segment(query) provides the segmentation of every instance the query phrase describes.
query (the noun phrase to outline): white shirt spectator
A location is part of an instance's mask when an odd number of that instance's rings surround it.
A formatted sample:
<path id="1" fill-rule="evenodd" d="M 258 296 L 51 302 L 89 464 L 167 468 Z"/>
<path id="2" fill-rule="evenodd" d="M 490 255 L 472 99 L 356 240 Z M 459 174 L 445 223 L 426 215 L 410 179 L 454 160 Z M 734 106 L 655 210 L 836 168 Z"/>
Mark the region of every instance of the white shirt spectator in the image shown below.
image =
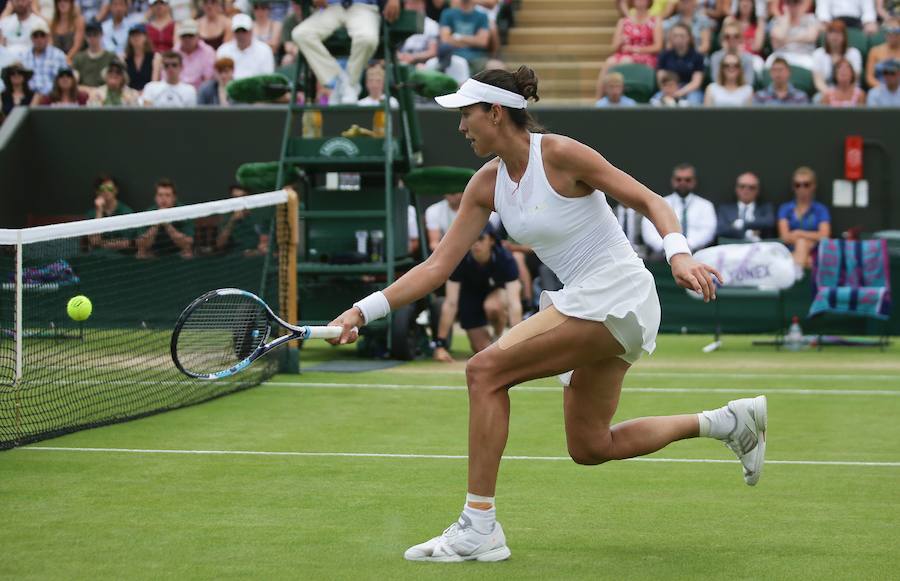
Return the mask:
<path id="1" fill-rule="evenodd" d="M 874 0 L 816 0 L 816 17 L 823 23 L 830 22 L 835 19 L 841 17 L 859 18 L 862 23 L 874 23 L 876 19 L 876 12 Z"/>
<path id="2" fill-rule="evenodd" d="M 437 21 L 427 17 L 425 17 L 423 29 L 423 33 L 416 34 L 412 35 L 406 39 L 401 47 L 400 52 L 407 53 L 416 53 L 423 52 L 428 49 L 429 42 L 438 41 L 440 33 L 440 26 Z"/>
<path id="3" fill-rule="evenodd" d="M 408 239 L 410 240 L 419 239 L 419 233 L 417 217 L 416 210 L 413 205 L 408 205 Z"/>
<path id="4" fill-rule="evenodd" d="M 686 236 L 691 251 L 695 251 L 708 246 L 712 243 L 715 237 L 717 225 L 717 217 L 714 205 L 708 200 L 692 193 L 687 195 L 683 201 L 679 194 L 673 193 L 664 198 L 673 210 L 686 231 L 682 233 Z M 642 237 L 646 245 L 657 253 L 663 251 L 663 242 L 661 237 L 652 222 L 645 217 L 642 221 L 641 228 Z"/>
<path id="5" fill-rule="evenodd" d="M 425 216 L 425 225 L 427 230 L 439 230 L 442 238 L 445 235 L 453 221 L 454 221 L 458 212 L 451 209 L 447 200 L 442 200 L 426 208 Z M 497 229 L 501 225 L 500 216 L 495 212 L 491 212 L 489 219 L 490 223 Z"/>
<path id="6" fill-rule="evenodd" d="M 35 22 L 44 20 L 39 16 L 32 13 L 24 21 L 20 21 L 15 13 L 0 19 L 0 30 L 8 48 L 16 58 L 21 58 L 32 49 L 31 36 L 31 31 Z"/>
<path id="7" fill-rule="evenodd" d="M 141 104 L 156 107 L 172 107 L 176 108 L 189 107 L 194 107 L 197 103 L 197 94 L 196 90 L 192 85 L 179 82 L 176 86 L 163 81 L 149 82 L 142 91 Z"/>
<path id="8" fill-rule="evenodd" d="M 361 99 L 357 103 L 357 105 L 362 106 L 379 106 L 383 104 L 384 95 L 378 100 L 373 99 L 371 96 L 367 95 L 367 96 Z M 390 101 L 390 105 L 391 109 L 397 109 L 399 106 L 398 101 L 392 96 Z"/>
<path id="9" fill-rule="evenodd" d="M 117 27 L 111 18 L 106 19 L 101 25 L 103 34 L 103 44 L 105 49 L 114 53 L 121 57 L 125 54 L 128 41 L 128 32 L 132 25 L 143 22 L 143 18 L 139 15 L 126 15 Z"/>
<path id="10" fill-rule="evenodd" d="M 813 71 L 819 74 L 824 81 L 829 85 L 833 85 L 833 63 L 831 57 L 822 46 L 813 51 Z M 849 62 L 856 74 L 858 84 L 862 81 L 862 57 L 860 51 L 854 47 L 848 47 L 843 57 Z"/>
<path id="11" fill-rule="evenodd" d="M 717 83 L 711 83 L 707 89 L 711 96 L 712 101 L 709 105 L 717 107 L 739 107 L 751 105 L 753 94 L 753 88 L 749 85 L 744 85 L 731 90 Z"/>
<path id="12" fill-rule="evenodd" d="M 257 75 L 273 73 L 275 66 L 273 53 L 270 47 L 254 37 L 247 49 L 241 50 L 237 45 L 236 39 L 229 41 L 221 45 L 217 51 L 217 58 L 231 58 L 234 62 L 234 79 L 240 79 Z"/>

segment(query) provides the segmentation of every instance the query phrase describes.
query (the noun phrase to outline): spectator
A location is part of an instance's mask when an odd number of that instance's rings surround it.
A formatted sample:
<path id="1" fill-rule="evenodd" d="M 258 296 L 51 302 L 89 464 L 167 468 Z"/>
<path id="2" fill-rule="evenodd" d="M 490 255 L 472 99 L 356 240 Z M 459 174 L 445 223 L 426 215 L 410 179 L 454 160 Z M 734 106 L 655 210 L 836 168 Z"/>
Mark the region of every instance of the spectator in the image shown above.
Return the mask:
<path id="1" fill-rule="evenodd" d="M 616 218 L 630 244 L 637 254 L 642 258 L 646 256 L 646 249 L 643 244 L 641 238 L 641 215 L 632 208 L 619 204 L 615 209 Z"/>
<path id="2" fill-rule="evenodd" d="M 890 59 L 880 63 L 878 67 L 880 77 L 884 81 L 870 90 L 867 99 L 868 106 L 885 107 L 900 107 L 900 60 L 894 59 Z"/>
<path id="3" fill-rule="evenodd" d="M 115 179 L 107 174 L 101 174 L 95 179 L 94 206 L 84 214 L 86 219 L 96 219 L 133 213 L 132 209 L 118 199 L 119 187 Z M 132 244 L 131 238 L 123 231 L 92 235 L 88 237 L 90 248 L 106 248 L 118 250 L 129 249 Z"/>
<path id="4" fill-rule="evenodd" d="M 603 90 L 604 96 L 597 101 L 595 107 L 628 107 L 635 106 L 636 102 L 632 99 L 624 95 L 625 86 L 623 74 L 617 72 L 607 73 L 603 82 Z"/>
<path id="5" fill-rule="evenodd" d="M 198 26 L 196 21 L 191 18 L 178 22 L 177 28 L 178 46 L 176 50 L 182 56 L 183 68 L 181 75 L 181 81 L 190 84 L 198 89 L 204 83 L 213 78 L 213 66 L 216 60 L 216 51 L 198 38 Z"/>
<path id="6" fill-rule="evenodd" d="M 110 7 L 108 2 L 104 2 L 104 0 L 76 0 L 81 16 L 86 24 L 91 21 L 102 22 L 108 17 Z"/>
<path id="7" fill-rule="evenodd" d="M 169 0 L 153 0 L 151 4 L 149 16 L 146 25 L 146 31 L 152 47 L 155 53 L 161 53 L 172 50 L 174 46 L 175 34 L 175 22 L 172 16 L 169 4 Z"/>
<path id="8" fill-rule="evenodd" d="M 468 63 L 471 70 L 476 72 L 482 70 L 485 61 L 488 57 L 488 49 L 490 37 L 488 17 L 483 13 L 476 10 L 474 0 L 459 0 L 459 6 L 451 8 L 442 12 L 440 22 L 440 38 L 439 57 L 444 56 L 442 50 L 446 50 L 450 54 L 464 58 Z"/>
<path id="9" fill-rule="evenodd" d="M 437 57 L 440 26 L 437 21 L 425 16 L 423 29 L 422 33 L 412 35 L 406 39 L 398 52 L 397 58 L 400 63 L 411 65 L 419 65 Z M 405 9 L 424 12 L 424 6 L 422 0 L 406 0 Z"/>
<path id="10" fill-rule="evenodd" d="M 274 69 L 274 56 L 268 46 L 253 37 L 252 31 L 253 25 L 249 16 L 242 14 L 237 14 L 232 19 L 232 29 L 234 33 L 234 39 L 222 44 L 217 51 L 217 58 L 230 58 L 234 63 L 234 78 L 239 79 L 262 74 L 272 73 Z"/>
<path id="11" fill-rule="evenodd" d="M 804 105 L 809 103 L 809 98 L 806 93 L 797 89 L 790 83 L 791 75 L 790 67 L 785 59 L 778 57 L 773 62 L 769 71 L 771 79 L 770 85 L 765 89 L 756 92 L 754 96 L 754 104 L 767 106 L 772 105 L 776 106 L 785 105 Z"/>
<path id="12" fill-rule="evenodd" d="M 74 57 L 81 49 L 84 42 L 85 28 L 85 21 L 78 13 L 72 0 L 54 0 L 54 14 L 50 26 L 54 45 L 66 54 L 68 62 L 71 63 Z"/>
<path id="13" fill-rule="evenodd" d="M 770 38 L 774 51 L 767 61 L 767 66 L 772 66 L 774 59 L 779 58 L 786 60 L 788 64 L 813 70 L 813 56 L 820 30 L 820 24 L 814 15 L 805 12 L 803 0 L 786 0 L 787 12 L 773 21 L 770 32 Z"/>
<path id="14" fill-rule="evenodd" d="M 721 244 L 724 239 L 736 240 L 757 241 L 770 237 L 774 234 L 775 220 L 775 215 L 772 203 L 758 203 L 760 191 L 760 180 L 753 172 L 745 172 L 738 176 L 735 190 L 737 202 L 720 205 L 717 211 L 717 235 Z"/>
<path id="15" fill-rule="evenodd" d="M 753 0 L 737 0 L 733 5 L 732 13 L 723 21 L 723 27 L 734 24 L 739 27 L 742 40 L 742 46 L 745 52 L 758 56 L 762 54 L 763 46 L 765 41 L 766 23 L 766 7 L 764 1 L 758 3 Z"/>
<path id="16" fill-rule="evenodd" d="M 137 258 L 144 259 L 152 258 L 161 255 L 178 253 L 182 258 L 190 258 L 194 255 L 192 250 L 194 231 L 194 226 L 191 220 L 171 223 L 165 223 L 151 226 L 136 238 Z M 165 209 L 177 206 L 177 195 L 174 183 L 164 178 L 157 181 L 155 188 L 155 204 L 147 210 Z"/>
<path id="17" fill-rule="evenodd" d="M 378 46 L 381 24 L 378 15 L 378 6 L 374 0 L 352 0 L 352 4 L 347 5 L 348 0 L 314 0 L 314 5 L 321 9 L 313 13 L 294 29 L 292 37 L 320 82 L 331 90 L 336 101 L 347 104 L 357 103 L 361 89 L 360 81 L 364 68 Z M 342 25 L 347 29 L 352 41 L 346 73 L 324 46 L 323 41 Z M 400 13 L 400 0 L 387 0 L 383 12 L 384 18 L 392 23 Z M 236 77 L 241 79 L 239 62 L 236 69 Z"/>
<path id="18" fill-rule="evenodd" d="M 49 93 L 59 72 L 63 69 L 68 69 L 68 66 L 65 53 L 55 47 L 49 45 L 49 25 L 41 19 L 34 22 L 31 28 L 31 47 L 26 53 L 22 60 L 23 66 L 35 72 L 29 84 L 35 92 L 42 95 Z"/>
<path id="19" fill-rule="evenodd" d="M 892 18 L 900 17 L 900 3 L 895 0 L 876 0 L 876 11 L 880 20 L 885 22 Z"/>
<path id="20" fill-rule="evenodd" d="M 755 71 L 763 69 L 763 62 L 761 58 L 746 51 L 743 47 L 739 24 L 732 22 L 723 25 L 720 37 L 723 44 L 722 48 L 711 55 L 710 60 L 710 75 L 713 80 L 719 79 L 719 68 L 724 57 L 729 54 L 737 56 L 740 60 L 744 81 L 752 86 L 755 76 Z"/>
<path id="21" fill-rule="evenodd" d="M 679 95 L 679 79 L 676 73 L 669 71 L 662 71 L 662 75 L 658 75 L 658 82 L 660 89 L 650 100 L 651 106 L 676 107 L 686 107 L 691 105 L 687 98 Z"/>
<path id="22" fill-rule="evenodd" d="M 129 32 L 125 60 L 129 85 L 133 89 L 140 91 L 154 78 L 155 55 L 146 34 L 146 27 L 142 22 L 132 26 Z"/>
<path id="23" fill-rule="evenodd" d="M 827 88 L 822 98 L 822 104 L 834 107 L 852 107 L 865 105 L 866 101 L 866 96 L 864 91 L 858 86 L 857 81 L 856 72 L 851 64 L 846 60 L 840 60 L 834 66 L 835 86 Z"/>
<path id="24" fill-rule="evenodd" d="M 444 199 L 426 208 L 425 215 L 425 221 L 427 241 L 430 252 L 434 252 L 443 236 L 449 229 L 458 212 L 462 197 L 462 192 L 461 188 L 459 192 L 447 193 L 443 195 Z"/>
<path id="25" fill-rule="evenodd" d="M 629 4 L 633 7 L 633 13 L 619 19 L 612 42 L 614 54 L 606 59 L 607 66 L 623 63 L 633 63 L 642 64 L 655 69 L 657 65 L 657 56 L 662 49 L 663 41 L 662 22 L 659 18 L 649 15 L 650 0 L 629 0 Z"/>
<path id="26" fill-rule="evenodd" d="M 198 20 L 199 38 L 216 51 L 225 42 L 230 41 L 232 36 L 231 23 L 231 19 L 225 14 L 223 0 L 203 0 L 203 14 Z"/>
<path id="27" fill-rule="evenodd" d="M 862 71 L 862 55 L 858 49 L 848 45 L 848 37 L 845 24 L 839 20 L 835 20 L 826 26 L 824 46 L 816 48 L 813 54 L 813 77 L 815 86 L 818 92 L 824 94 L 829 86 L 834 85 L 833 70 L 834 66 L 841 60 L 847 60 L 853 68 L 857 79 Z"/>
<path id="28" fill-rule="evenodd" d="M 831 236 L 831 221 L 828 209 L 814 199 L 816 188 L 816 174 L 810 167 L 799 167 L 793 174 L 794 201 L 782 204 L 778 211 L 778 231 L 780 239 L 791 249 L 796 267 L 797 279 L 802 278 L 802 268 L 811 268 L 811 254 L 820 240 Z"/>
<path id="29" fill-rule="evenodd" d="M 78 89 L 74 71 L 67 67 L 59 69 L 53 82 L 52 87 L 48 94 L 41 97 L 38 102 L 39 105 L 57 107 L 80 107 L 86 105 L 88 100 L 88 93 Z"/>
<path id="30" fill-rule="evenodd" d="M 299 47 L 293 41 L 291 36 L 293 29 L 301 23 L 303 19 L 303 9 L 302 0 L 290 0 L 290 9 L 286 16 L 282 22 L 281 33 L 281 44 L 283 55 L 280 65 L 285 66 L 294 63 L 299 53 Z"/>
<path id="31" fill-rule="evenodd" d="M 179 53 L 172 51 L 162 53 L 163 80 L 148 83 L 143 90 L 141 105 L 155 107 L 194 107 L 197 103 L 197 91 L 192 85 L 179 81 L 182 70 L 182 58 Z"/>
<path id="32" fill-rule="evenodd" d="M 214 65 L 214 76 L 201 87 L 198 93 L 198 104 L 203 105 L 209 105 L 230 106 L 232 102 L 226 91 L 228 83 L 233 79 L 234 73 L 234 61 L 226 57 L 217 60 Z"/>
<path id="33" fill-rule="evenodd" d="M 109 5 L 110 18 L 102 23 L 103 40 L 105 48 L 120 57 L 124 56 L 128 40 L 129 33 L 132 26 L 140 21 L 140 17 L 133 15 L 128 15 L 130 0 L 110 0 Z"/>
<path id="34" fill-rule="evenodd" d="M 499 338 L 508 324 L 512 326 L 519 323 L 522 317 L 521 304 L 518 298 L 520 294 L 519 272 L 516 262 L 508 250 L 498 243 L 494 227 L 488 223 L 477 240 L 447 281 L 445 299 L 442 307 L 433 356 L 437 361 L 452 362 L 446 339 L 458 312 L 460 325 L 467 333 L 473 352 L 477 353 L 487 348 L 493 342 L 488 326 L 492 328 L 494 338 Z"/>
<path id="35" fill-rule="evenodd" d="M 194 19 L 196 10 L 195 0 L 169 0 L 168 3 L 170 16 L 175 21 L 176 25 L 185 20 Z"/>
<path id="36" fill-rule="evenodd" d="M 679 88 L 675 92 L 673 96 L 679 100 L 684 99 L 693 105 L 700 105 L 703 100 L 703 94 L 701 90 L 705 69 L 703 56 L 694 49 L 692 37 L 690 31 L 686 25 L 679 23 L 671 27 L 669 33 L 669 43 L 671 48 L 660 55 L 658 63 L 657 76 L 658 83 L 661 88 L 664 71 L 674 72 L 677 76 Z"/>
<path id="37" fill-rule="evenodd" d="M 383 66 L 379 63 L 370 65 L 366 71 L 365 79 L 367 96 L 357 102 L 359 106 L 377 106 L 382 104 L 384 100 L 384 92 L 385 72 Z M 393 109 L 400 107 L 397 101 L 392 95 L 390 103 L 390 107 Z"/>
<path id="38" fill-rule="evenodd" d="M 253 33 L 255 38 L 268 45 L 274 55 L 278 53 L 281 41 L 282 23 L 271 19 L 271 8 L 269 0 L 254 0 L 253 9 Z"/>
<path id="39" fill-rule="evenodd" d="M 28 106 L 34 103 L 35 99 L 35 92 L 29 87 L 29 82 L 33 75 L 33 71 L 24 67 L 20 62 L 15 62 L 3 68 L 0 78 L 2 78 L 4 89 L 0 98 L 0 102 L 2 102 L 2 116 L 7 117 L 15 106 Z"/>
<path id="40" fill-rule="evenodd" d="M 866 79 L 867 85 L 871 88 L 879 86 L 880 82 L 876 73 L 876 66 L 883 61 L 890 59 L 900 60 L 900 18 L 896 17 L 890 19 L 885 21 L 883 29 L 886 37 L 886 42 L 873 47 L 868 54 L 866 69 Z"/>
<path id="41" fill-rule="evenodd" d="M 229 252 L 236 251 L 240 252 L 245 256 L 258 256 L 263 255 L 268 251 L 269 239 L 268 227 L 257 211 L 243 210 L 237 210 L 231 214 L 219 228 L 215 242 L 215 249 L 219 252 Z M 229 188 L 230 197 L 234 198 L 246 196 L 248 192 L 242 186 L 235 184 Z"/>
<path id="42" fill-rule="evenodd" d="M 128 79 L 125 65 L 120 60 L 113 60 L 102 73 L 106 83 L 92 92 L 88 102 L 88 106 L 138 106 L 141 94 L 128 86 Z"/>
<path id="43" fill-rule="evenodd" d="M 742 64 L 738 56 L 733 54 L 728 54 L 722 59 L 716 82 L 709 84 L 706 90 L 704 104 L 708 106 L 723 107 L 739 107 L 751 105 L 753 97 L 753 90 L 751 85 L 746 82 Z"/>
<path id="44" fill-rule="evenodd" d="M 716 212 L 712 202 L 692 192 L 696 186 L 696 175 L 694 167 L 689 164 L 680 164 L 674 168 L 671 182 L 674 192 L 664 198 L 674 211 L 680 222 L 681 227 L 691 250 L 695 251 L 708 246 L 714 241 L 717 223 Z M 658 257 L 663 250 L 663 241 L 652 222 L 643 217 L 641 227 L 642 238 L 654 255 Z"/>
<path id="45" fill-rule="evenodd" d="M 676 10 L 678 0 L 653 0 L 649 9 L 649 14 L 662 20 L 669 18 Z M 620 16 L 624 17 L 634 13 L 634 8 L 629 5 L 629 0 L 617 0 L 617 6 Z"/>
<path id="46" fill-rule="evenodd" d="M 85 27 L 85 33 L 87 40 L 87 47 L 74 56 L 72 65 L 79 77 L 79 84 L 84 88 L 95 88 L 103 84 L 104 80 L 102 72 L 116 57 L 115 53 L 105 50 L 102 35 L 102 29 L 100 24 L 92 21 Z"/>
<path id="47" fill-rule="evenodd" d="M 669 44 L 666 48 L 672 49 L 670 30 L 677 24 L 682 24 L 686 27 L 693 40 L 692 45 L 696 47 L 697 52 L 707 56 L 711 45 L 711 35 L 715 24 L 702 12 L 697 10 L 697 0 L 679 0 L 676 13 L 664 21 L 663 25 L 664 31 L 669 37 Z"/>
<path id="48" fill-rule="evenodd" d="M 7 48 L 11 50 L 15 58 L 23 58 L 32 48 L 31 34 L 33 29 L 38 23 L 42 23 L 46 26 L 46 21 L 40 16 L 32 12 L 32 0 L 9 0 L 13 13 L 0 19 L 0 34 L 5 40 Z"/>
<path id="49" fill-rule="evenodd" d="M 826 24 L 841 22 L 848 27 L 859 29 L 864 29 L 867 34 L 871 35 L 877 32 L 878 28 L 876 16 L 875 0 L 816 0 L 816 16 L 821 23 Z"/>

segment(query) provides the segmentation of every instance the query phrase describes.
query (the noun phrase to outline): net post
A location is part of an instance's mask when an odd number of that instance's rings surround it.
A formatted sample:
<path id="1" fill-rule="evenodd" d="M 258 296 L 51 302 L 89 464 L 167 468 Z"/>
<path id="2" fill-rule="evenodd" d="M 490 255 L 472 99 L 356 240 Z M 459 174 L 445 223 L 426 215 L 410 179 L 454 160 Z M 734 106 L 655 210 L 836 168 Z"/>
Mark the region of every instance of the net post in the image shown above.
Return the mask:
<path id="1" fill-rule="evenodd" d="M 20 399 L 21 383 L 23 375 L 23 295 L 23 250 L 22 235 L 21 230 L 17 234 L 15 257 L 15 373 L 13 383 L 15 394 L 15 415 L 16 433 L 21 435 L 21 403 Z"/>
<path id="2" fill-rule="evenodd" d="M 287 202 L 278 207 L 277 238 L 279 257 L 279 308 L 281 317 L 291 323 L 296 323 L 298 319 L 297 304 L 297 250 L 299 242 L 299 200 L 297 192 L 290 185 L 284 188 L 288 195 Z M 291 341 L 283 351 L 280 371 L 286 373 L 299 373 L 299 341 Z"/>

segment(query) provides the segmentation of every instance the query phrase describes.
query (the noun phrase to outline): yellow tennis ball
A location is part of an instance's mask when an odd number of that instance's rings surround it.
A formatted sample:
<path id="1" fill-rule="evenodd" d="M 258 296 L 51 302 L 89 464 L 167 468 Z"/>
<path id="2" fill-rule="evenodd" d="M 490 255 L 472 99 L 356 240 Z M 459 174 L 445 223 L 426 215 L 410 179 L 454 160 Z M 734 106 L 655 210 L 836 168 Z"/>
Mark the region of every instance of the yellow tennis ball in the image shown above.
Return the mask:
<path id="1" fill-rule="evenodd" d="M 89 318 L 92 312 L 92 303 L 85 295 L 78 295 L 68 300 L 67 309 L 68 316 L 75 321 L 83 321 Z"/>

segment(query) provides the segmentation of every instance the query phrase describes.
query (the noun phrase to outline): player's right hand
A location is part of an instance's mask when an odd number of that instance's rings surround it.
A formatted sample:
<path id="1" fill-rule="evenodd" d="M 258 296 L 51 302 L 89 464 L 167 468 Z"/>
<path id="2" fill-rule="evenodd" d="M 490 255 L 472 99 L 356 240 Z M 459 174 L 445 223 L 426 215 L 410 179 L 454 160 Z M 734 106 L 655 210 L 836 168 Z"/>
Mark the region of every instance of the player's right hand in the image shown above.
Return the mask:
<path id="1" fill-rule="evenodd" d="M 329 326 L 341 326 L 343 330 L 340 338 L 328 339 L 327 341 L 333 345 L 353 343 L 358 339 L 358 329 L 365 324 L 360 310 L 356 307 L 351 307 L 330 323 Z"/>

